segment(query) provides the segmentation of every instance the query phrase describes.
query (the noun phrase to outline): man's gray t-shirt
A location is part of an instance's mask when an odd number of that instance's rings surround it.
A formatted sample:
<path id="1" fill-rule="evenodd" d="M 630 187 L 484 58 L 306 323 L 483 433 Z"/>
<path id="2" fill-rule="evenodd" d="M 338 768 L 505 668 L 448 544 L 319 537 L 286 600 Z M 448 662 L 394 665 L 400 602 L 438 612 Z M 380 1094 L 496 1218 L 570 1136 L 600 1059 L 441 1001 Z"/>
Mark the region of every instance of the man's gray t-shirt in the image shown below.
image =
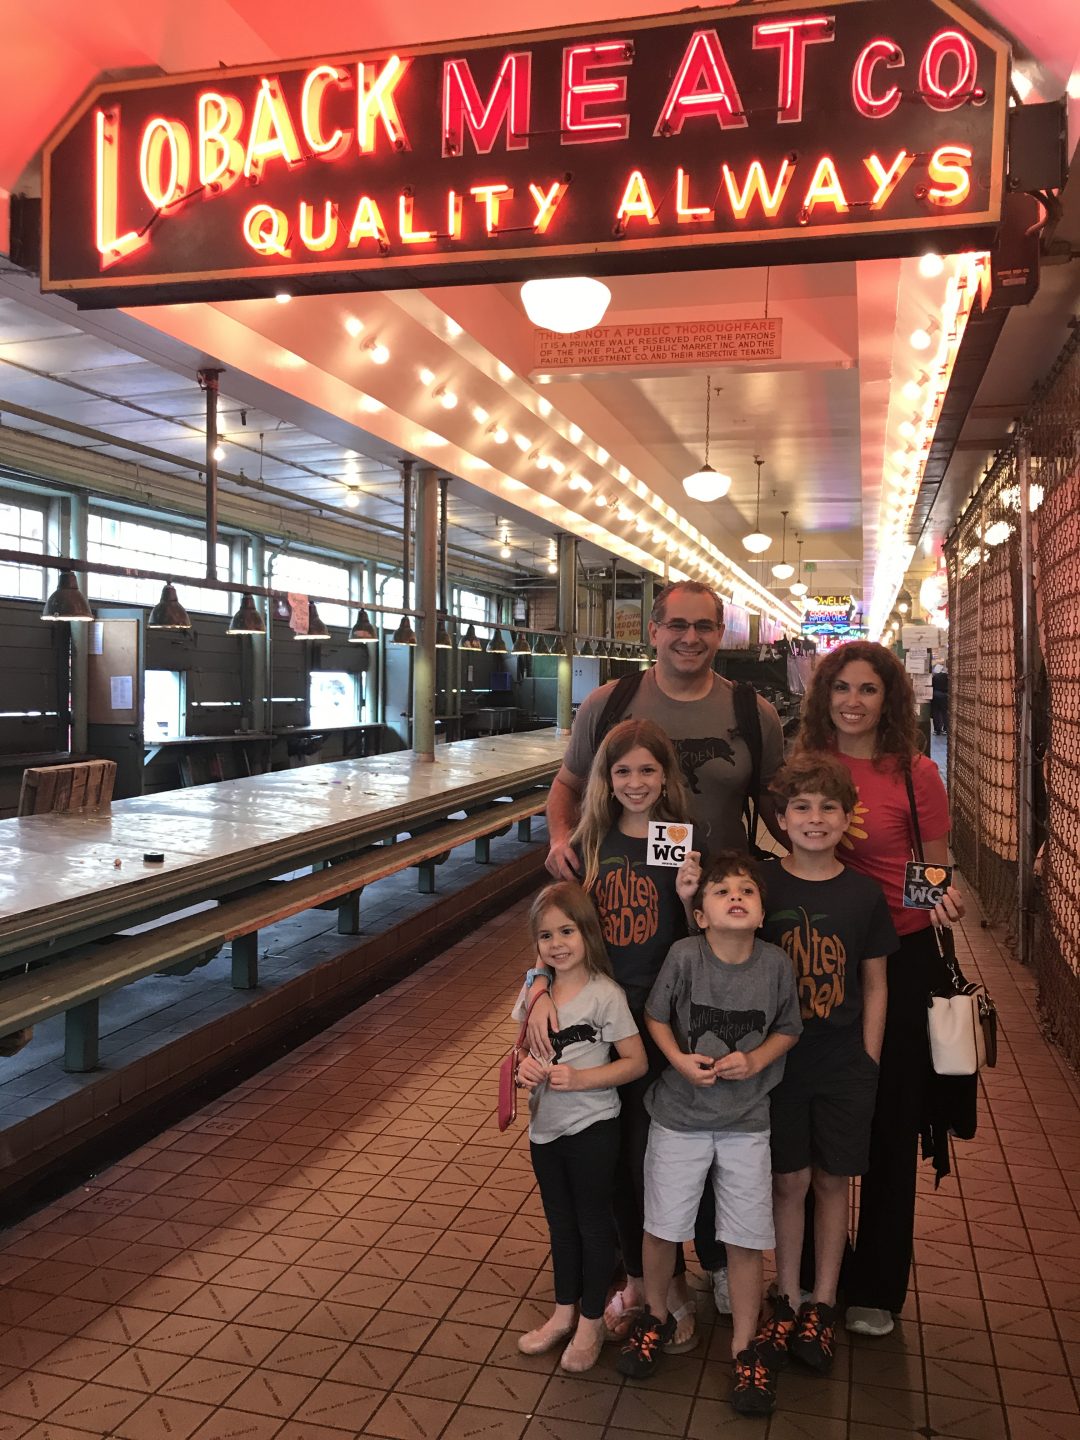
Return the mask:
<path id="1" fill-rule="evenodd" d="M 799 1037 L 802 1029 L 798 996 L 790 959 L 779 947 L 756 939 L 749 958 L 740 964 L 725 963 L 714 955 L 703 934 L 677 942 L 670 950 L 646 1004 L 646 1015 L 671 1026 L 682 1053 L 720 1058 L 734 1051 L 754 1051 L 771 1033 Z M 769 1093 L 783 1077 L 785 1057 L 781 1057 L 747 1080 L 718 1080 L 711 1086 L 695 1087 L 671 1066 L 664 1070 L 646 1095 L 646 1106 L 653 1120 L 669 1130 L 763 1132 L 770 1127 Z"/>
<path id="2" fill-rule="evenodd" d="M 666 696 L 657 683 L 654 669 L 648 670 L 622 719 L 650 720 L 658 724 L 674 743 L 690 793 L 691 818 L 696 828 L 695 844 L 714 852 L 725 849 L 746 849 L 747 839 L 741 816 L 744 801 L 750 789 L 752 766 L 749 748 L 737 728 L 733 702 L 734 684 L 715 674 L 711 694 L 699 700 L 682 701 Z M 595 729 L 615 681 L 594 690 L 582 704 L 576 716 L 563 762 L 577 778 L 587 779 L 596 750 Z M 775 708 L 759 696 L 758 703 L 762 737 L 762 791 L 783 763 L 783 732 Z"/>
<path id="3" fill-rule="evenodd" d="M 623 991 L 615 981 L 603 975 L 592 975 L 575 997 L 565 1004 L 557 1002 L 559 1030 L 550 1034 L 556 1063 L 564 1063 L 579 1070 L 610 1063 L 612 1045 L 639 1033 Z M 574 1134 L 599 1121 L 619 1115 L 620 1107 L 618 1091 L 613 1087 L 584 1091 L 551 1091 L 545 1082 L 530 1091 L 530 1141 L 543 1144 L 561 1136 Z M 523 989 L 513 1012 L 513 1018 L 522 1022 L 526 1014 L 527 992 Z"/>

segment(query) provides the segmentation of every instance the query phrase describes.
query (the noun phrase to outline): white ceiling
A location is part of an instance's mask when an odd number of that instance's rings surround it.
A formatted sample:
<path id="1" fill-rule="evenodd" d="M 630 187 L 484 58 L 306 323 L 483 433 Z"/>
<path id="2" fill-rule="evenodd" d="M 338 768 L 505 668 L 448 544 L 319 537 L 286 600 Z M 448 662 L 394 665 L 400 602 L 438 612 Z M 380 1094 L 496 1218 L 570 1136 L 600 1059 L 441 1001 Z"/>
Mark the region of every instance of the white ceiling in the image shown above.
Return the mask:
<path id="1" fill-rule="evenodd" d="M 737 541 L 753 520 L 754 455 L 762 455 L 762 525 L 778 538 L 766 561 L 779 559 L 780 510 L 789 510 L 789 560 L 797 531 L 827 590 L 868 586 L 876 555 L 877 511 L 895 388 L 902 382 L 897 319 L 916 292 L 896 261 L 616 278 L 608 322 L 739 315 L 780 315 L 784 323 L 784 363 L 768 369 L 714 369 L 710 459 L 735 479 L 729 498 L 707 509 L 685 499 L 678 479 L 703 458 L 705 376 L 694 370 L 658 375 L 610 374 L 532 384 L 532 335 L 512 286 L 481 286 L 379 295 L 307 297 L 283 308 L 267 301 L 82 314 L 16 276 L 0 276 L 0 400 L 92 429 L 103 438 L 80 436 L 7 413 L 3 421 L 131 460 L 133 441 L 169 456 L 146 464 L 174 470 L 201 457 L 203 401 L 193 378 L 199 364 L 223 364 L 224 474 L 263 480 L 303 500 L 341 509 L 346 480 L 362 492 L 358 517 L 400 525 L 399 456 L 409 452 L 462 478 L 451 487 L 451 542 L 495 559 L 501 520 L 509 520 L 522 557 L 540 558 L 554 529 L 574 528 L 597 560 L 606 549 L 648 564 L 659 543 L 534 465 L 511 444 L 496 448 L 470 413 L 476 404 L 577 473 L 620 497 L 619 466 L 635 479 L 631 506 L 669 534 L 675 509 L 738 567 L 731 577 L 750 599 L 756 580 L 768 584 L 767 564 L 748 560 Z M 463 0 L 451 10 L 430 0 L 401 5 L 334 0 L 301 10 L 290 0 L 112 0 L 107 8 L 73 0 L 43 0 L 34 6 L 9 7 L 0 55 L 0 190 L 34 189 L 39 146 L 85 87 L 102 72 L 171 71 L 499 31 L 508 24 L 505 5 Z M 1075 0 L 985 0 L 981 13 L 1014 36 L 1033 98 L 1055 95 L 1080 77 L 1080 4 Z M 510 23 L 551 25 L 683 9 L 680 0 L 562 0 L 514 8 Z M 1075 302 L 1076 283 L 1065 266 L 1026 317 L 1011 317 L 1006 337 L 1026 331 L 1032 362 L 1049 361 L 1062 307 Z M 391 364 L 375 368 L 343 324 L 351 316 L 392 349 Z M 417 373 L 424 365 L 462 398 L 456 411 L 442 411 Z M 943 491 L 941 506 L 967 492 L 960 480 Z M 968 466 L 982 463 L 974 448 L 963 452 Z M 936 537 L 947 523 L 935 512 Z"/>

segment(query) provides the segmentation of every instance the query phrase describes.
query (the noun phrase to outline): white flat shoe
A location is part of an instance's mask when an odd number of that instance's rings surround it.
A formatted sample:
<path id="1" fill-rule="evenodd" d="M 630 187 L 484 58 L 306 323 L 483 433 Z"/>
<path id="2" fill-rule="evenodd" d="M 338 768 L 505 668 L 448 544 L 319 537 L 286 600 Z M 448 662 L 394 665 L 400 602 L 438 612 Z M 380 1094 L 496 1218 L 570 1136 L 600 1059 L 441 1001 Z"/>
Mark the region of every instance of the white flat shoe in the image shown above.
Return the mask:
<path id="1" fill-rule="evenodd" d="M 573 1343 L 564 1350 L 559 1363 L 560 1369 L 568 1373 L 585 1373 L 595 1366 L 600 1357 L 604 1341 L 603 1331 L 592 1343 L 579 1344 Z"/>
<path id="2" fill-rule="evenodd" d="M 870 1307 L 849 1306 L 846 1311 L 845 1318 L 846 1329 L 850 1332 L 875 1337 L 881 1337 L 889 1334 L 893 1331 L 895 1322 L 891 1313 L 887 1310 Z"/>
<path id="3" fill-rule="evenodd" d="M 518 1337 L 517 1346 L 519 1352 L 528 1355 L 539 1355 L 554 1349 L 573 1333 L 575 1325 L 557 1328 L 546 1324 Z"/>

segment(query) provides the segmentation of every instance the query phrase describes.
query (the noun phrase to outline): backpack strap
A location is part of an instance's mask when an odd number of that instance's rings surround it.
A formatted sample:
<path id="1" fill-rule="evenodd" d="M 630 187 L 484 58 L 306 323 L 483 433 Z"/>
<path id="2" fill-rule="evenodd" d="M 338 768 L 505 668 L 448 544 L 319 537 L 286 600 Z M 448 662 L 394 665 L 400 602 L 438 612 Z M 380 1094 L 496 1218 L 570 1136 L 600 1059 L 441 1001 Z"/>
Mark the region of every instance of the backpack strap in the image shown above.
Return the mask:
<path id="1" fill-rule="evenodd" d="M 641 684 L 646 672 L 642 670 L 636 670 L 624 675 L 615 683 L 593 728 L 592 737 L 594 756 L 608 732 L 621 720 L 630 706 Z"/>
<path id="2" fill-rule="evenodd" d="M 750 789 L 743 806 L 743 816 L 747 831 L 748 843 L 752 854 L 756 852 L 756 838 L 758 826 L 758 804 L 761 787 L 763 755 L 763 741 L 757 693 L 752 684 L 742 680 L 734 686 L 733 705 L 737 729 L 750 751 L 751 767 Z"/>

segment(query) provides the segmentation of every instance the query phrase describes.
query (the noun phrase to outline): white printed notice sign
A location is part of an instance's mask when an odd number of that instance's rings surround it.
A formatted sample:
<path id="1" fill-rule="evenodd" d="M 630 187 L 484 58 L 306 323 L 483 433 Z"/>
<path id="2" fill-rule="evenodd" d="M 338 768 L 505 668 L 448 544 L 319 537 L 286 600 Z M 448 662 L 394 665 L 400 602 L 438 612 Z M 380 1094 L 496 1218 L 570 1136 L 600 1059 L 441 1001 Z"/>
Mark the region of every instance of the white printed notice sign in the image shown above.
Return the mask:
<path id="1" fill-rule="evenodd" d="M 782 319 L 755 317 L 603 326 L 569 335 L 541 329 L 535 331 L 534 369 L 543 372 L 623 368 L 731 364 L 754 364 L 782 359 Z"/>

